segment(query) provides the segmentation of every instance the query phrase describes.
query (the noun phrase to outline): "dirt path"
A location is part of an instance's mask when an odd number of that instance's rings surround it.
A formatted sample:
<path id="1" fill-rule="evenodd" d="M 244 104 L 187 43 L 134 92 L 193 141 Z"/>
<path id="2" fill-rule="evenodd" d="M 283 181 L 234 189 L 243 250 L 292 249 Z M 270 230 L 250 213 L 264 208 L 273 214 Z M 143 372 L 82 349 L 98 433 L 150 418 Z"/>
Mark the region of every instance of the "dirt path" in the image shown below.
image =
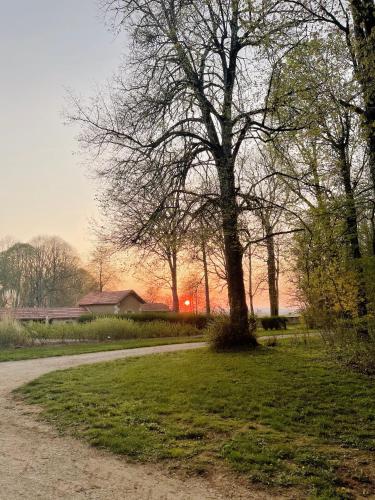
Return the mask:
<path id="1" fill-rule="evenodd" d="M 51 371 L 73 367 L 79 365 L 158 353 L 165 353 L 199 348 L 206 344 L 202 343 L 170 345 L 39 359 L 0 363 L 0 500 L 36 499 L 51 500 L 55 499 L 140 500 L 236 499 L 245 498 L 267 499 L 276 498 L 259 492 L 253 493 L 230 481 L 218 477 L 213 480 L 194 478 L 182 479 L 157 466 L 133 464 L 111 454 L 92 448 L 80 441 L 71 438 L 59 436 L 53 428 L 36 420 L 32 409 L 13 399 L 11 392 L 15 388 Z"/>

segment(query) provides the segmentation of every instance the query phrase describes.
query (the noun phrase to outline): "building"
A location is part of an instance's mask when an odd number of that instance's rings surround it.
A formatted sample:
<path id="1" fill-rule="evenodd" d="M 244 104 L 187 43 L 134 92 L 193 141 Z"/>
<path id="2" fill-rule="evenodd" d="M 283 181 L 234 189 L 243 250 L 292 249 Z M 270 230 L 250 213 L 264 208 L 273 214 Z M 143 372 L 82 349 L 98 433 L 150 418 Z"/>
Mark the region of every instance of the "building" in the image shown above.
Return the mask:
<path id="1" fill-rule="evenodd" d="M 123 290 L 121 291 L 114 291 L 92 292 L 81 299 L 76 307 L 44 308 L 0 308 L 0 320 L 9 318 L 21 321 L 42 321 L 47 323 L 51 323 L 59 321 L 69 322 L 70 321 L 77 321 L 82 315 L 89 314 L 99 315 L 144 312 L 168 312 L 169 308 L 166 304 L 156 303 L 148 303 L 133 290 Z"/>
<path id="2" fill-rule="evenodd" d="M 165 304 L 161 303 L 149 303 L 145 302 L 147 303 L 142 304 L 140 308 L 140 312 L 152 313 L 165 312 L 170 312 L 169 306 Z"/>
<path id="3" fill-rule="evenodd" d="M 12 309 L 8 308 L 0 308 L 0 319 L 13 319 L 19 321 L 41 321 L 51 323 L 61 321 L 65 322 L 78 320 L 78 318 L 87 312 L 84 308 L 78 307 L 61 307 L 59 308 L 16 308 Z"/>
<path id="4" fill-rule="evenodd" d="M 78 306 L 85 309 L 88 312 L 95 314 L 115 314 L 140 312 L 141 308 L 146 302 L 133 290 L 124 290 L 120 291 L 114 291 L 92 292 L 85 296 L 79 301 Z"/>

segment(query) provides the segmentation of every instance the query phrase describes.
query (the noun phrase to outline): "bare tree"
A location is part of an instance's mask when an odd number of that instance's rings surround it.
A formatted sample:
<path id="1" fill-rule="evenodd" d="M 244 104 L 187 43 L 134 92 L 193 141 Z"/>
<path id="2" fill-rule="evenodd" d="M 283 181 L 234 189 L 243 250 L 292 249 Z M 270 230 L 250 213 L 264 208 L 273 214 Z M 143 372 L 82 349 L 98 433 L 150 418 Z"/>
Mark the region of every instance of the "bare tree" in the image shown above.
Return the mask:
<path id="1" fill-rule="evenodd" d="M 94 281 L 91 275 L 83 268 L 76 252 L 64 241 L 56 237 L 39 237 L 34 239 L 28 244 L 16 243 L 6 250 L 0 253 L 0 279 L 2 303 L 14 307 L 40 307 L 74 305 L 82 295 L 94 287 Z"/>
<path id="2" fill-rule="evenodd" d="M 273 67 L 264 55 L 272 43 L 281 50 L 288 39 L 287 25 L 283 25 L 284 31 L 278 29 L 283 20 L 273 3 L 221 0 L 200 0 L 192 2 L 176 2 L 172 0 L 108 0 L 103 3 L 113 15 L 117 27 L 126 27 L 132 39 L 132 57 L 127 69 L 131 75 L 125 82 L 120 76 L 116 83 L 116 90 L 109 100 L 98 98 L 88 110 L 77 103 L 78 112 L 75 118 L 85 124 L 84 142 L 112 156 L 112 166 L 101 171 L 104 176 L 120 175 L 127 179 L 142 178 L 145 189 L 151 189 L 156 176 L 171 191 L 188 189 L 191 171 L 209 161 L 213 166 L 220 190 L 218 200 L 224 244 L 230 312 L 234 344 L 246 343 L 256 345 L 256 337 L 250 334 L 242 262 L 243 250 L 240 243 L 238 227 L 239 209 L 237 195 L 239 187 L 236 183 L 237 158 L 245 141 L 260 134 L 282 129 L 282 125 L 272 128 L 268 117 L 268 96 L 273 77 Z"/>
<path id="3" fill-rule="evenodd" d="M 203 275 L 202 280 L 204 284 L 205 298 L 205 305 L 206 315 L 211 313 L 209 263 L 210 241 L 212 235 L 212 226 L 208 221 L 209 216 L 208 213 L 200 213 L 199 216 L 195 217 L 189 231 L 189 241 L 187 245 L 189 252 L 193 261 L 199 262 L 202 267 Z"/>
<path id="4" fill-rule="evenodd" d="M 263 273 L 261 269 L 259 269 L 261 258 L 258 256 L 255 247 L 257 246 L 250 243 L 247 247 L 245 254 L 247 258 L 248 282 L 248 291 L 250 311 L 251 315 L 255 317 L 255 307 L 254 302 L 255 298 L 259 292 L 263 292 L 264 286 L 267 282 L 267 277 L 266 273 Z"/>
<path id="5" fill-rule="evenodd" d="M 88 269 L 90 273 L 94 278 L 97 284 L 98 289 L 101 293 L 107 286 L 114 287 L 119 283 L 119 276 L 120 272 L 114 261 L 114 250 L 106 245 L 98 243 L 91 253 L 88 265 Z"/>
<path id="6" fill-rule="evenodd" d="M 150 191 L 136 185 L 125 186 L 122 179 L 114 181 L 105 194 L 102 205 L 107 218 L 107 224 L 103 227 L 102 236 L 119 250 L 132 248 L 136 250 L 138 265 L 144 268 L 153 279 L 169 287 L 172 295 L 173 311 L 179 312 L 178 277 L 179 256 L 183 246 L 187 225 L 182 197 L 178 192 L 168 197 L 164 196 L 164 188 L 159 183 Z"/>

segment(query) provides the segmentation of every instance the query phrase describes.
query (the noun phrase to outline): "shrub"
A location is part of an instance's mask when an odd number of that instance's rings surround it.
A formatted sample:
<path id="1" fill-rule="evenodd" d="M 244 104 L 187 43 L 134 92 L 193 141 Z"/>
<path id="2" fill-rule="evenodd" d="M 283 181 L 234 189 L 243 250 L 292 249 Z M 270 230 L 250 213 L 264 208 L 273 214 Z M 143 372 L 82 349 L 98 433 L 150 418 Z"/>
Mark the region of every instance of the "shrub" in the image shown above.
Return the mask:
<path id="1" fill-rule="evenodd" d="M 265 330 L 278 330 L 282 329 L 286 330 L 287 328 L 287 318 L 279 316 L 272 316 L 274 317 L 269 317 L 261 318 L 261 322 L 262 326 Z"/>
<path id="2" fill-rule="evenodd" d="M 78 323 L 87 323 L 92 321 L 96 319 L 96 316 L 92 313 L 88 313 L 86 314 L 82 314 L 78 319 Z"/>
<path id="3" fill-rule="evenodd" d="M 30 337 L 27 332 L 20 323 L 14 320 L 10 319 L 4 319 L 0 321 L 0 347 L 14 347 L 30 345 L 32 343 L 32 339 Z"/>
<path id="4" fill-rule="evenodd" d="M 350 311 L 341 310 L 337 311 L 320 306 L 307 306 L 302 312 L 302 317 L 303 321 L 307 328 L 314 329 L 318 329 L 330 327 L 334 328 L 338 321 L 344 319 L 350 319 L 351 315 Z"/>
<path id="5" fill-rule="evenodd" d="M 371 317 L 366 318 L 350 320 L 337 320 L 334 324 L 322 328 L 321 333 L 330 353 L 336 361 L 345 366 L 356 371 L 369 375 L 375 375 L 375 319 Z M 364 331 L 368 332 L 368 337 L 363 336 Z"/>
<path id="6" fill-rule="evenodd" d="M 234 331 L 228 316 L 219 316 L 210 322 L 206 330 L 209 342 L 212 348 L 217 351 L 246 348 L 253 347 L 257 344 L 255 339 L 252 335 L 255 331 L 255 326 L 254 322 L 250 322 L 249 331 L 248 335 L 239 338 L 236 331 Z"/>

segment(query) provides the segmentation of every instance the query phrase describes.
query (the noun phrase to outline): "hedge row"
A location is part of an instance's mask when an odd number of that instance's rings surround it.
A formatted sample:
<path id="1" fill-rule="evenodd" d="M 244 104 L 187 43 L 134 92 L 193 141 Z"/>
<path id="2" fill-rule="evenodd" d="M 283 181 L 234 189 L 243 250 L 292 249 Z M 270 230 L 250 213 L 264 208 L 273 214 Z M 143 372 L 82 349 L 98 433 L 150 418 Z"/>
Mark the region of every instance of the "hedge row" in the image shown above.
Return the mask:
<path id="1" fill-rule="evenodd" d="M 85 314 L 80 317 L 78 321 L 81 323 L 87 323 L 104 317 L 122 319 L 129 319 L 138 322 L 148 322 L 161 321 L 176 324 L 184 324 L 193 326 L 198 329 L 202 329 L 206 328 L 211 318 L 210 316 L 203 314 L 181 313 L 161 312 L 159 313 L 123 313 L 116 315 L 105 315 Z"/>
<path id="2" fill-rule="evenodd" d="M 287 325 L 288 319 L 284 317 L 280 316 L 273 316 L 269 317 L 265 317 L 260 319 L 261 324 L 264 329 L 267 330 L 278 330 L 282 329 L 286 330 L 287 329 Z"/>

